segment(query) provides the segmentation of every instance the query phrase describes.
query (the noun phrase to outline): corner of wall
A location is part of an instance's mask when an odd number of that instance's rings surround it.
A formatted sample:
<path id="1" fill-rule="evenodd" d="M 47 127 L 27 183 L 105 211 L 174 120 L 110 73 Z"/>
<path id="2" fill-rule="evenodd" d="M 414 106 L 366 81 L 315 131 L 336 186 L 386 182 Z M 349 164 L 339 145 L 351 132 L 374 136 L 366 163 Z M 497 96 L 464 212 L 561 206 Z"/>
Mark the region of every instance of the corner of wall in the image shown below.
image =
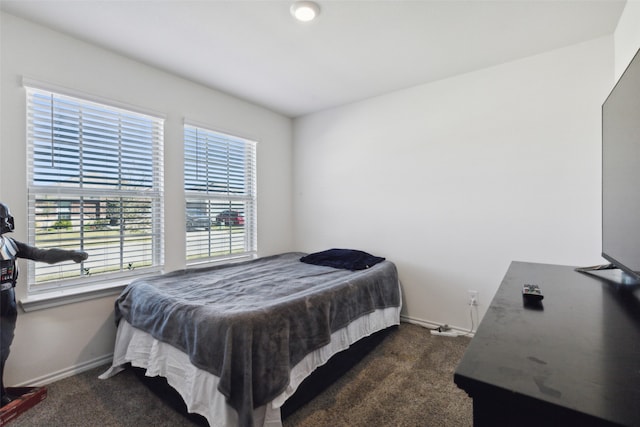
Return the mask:
<path id="1" fill-rule="evenodd" d="M 615 31 L 614 33 L 615 77 L 616 81 L 620 77 L 640 47 L 640 2 L 636 1 L 627 1 Z"/>

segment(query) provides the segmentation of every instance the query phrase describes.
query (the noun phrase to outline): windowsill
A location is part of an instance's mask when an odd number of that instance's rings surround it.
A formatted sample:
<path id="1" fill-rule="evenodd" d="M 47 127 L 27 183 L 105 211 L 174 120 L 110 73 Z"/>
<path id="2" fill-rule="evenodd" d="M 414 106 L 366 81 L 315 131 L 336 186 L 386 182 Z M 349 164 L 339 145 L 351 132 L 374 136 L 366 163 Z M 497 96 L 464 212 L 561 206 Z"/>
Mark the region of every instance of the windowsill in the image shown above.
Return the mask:
<path id="1" fill-rule="evenodd" d="M 130 281 L 130 280 L 122 280 L 99 284 L 60 290 L 43 291 L 33 295 L 28 296 L 19 300 L 20 305 L 25 312 L 30 312 L 85 301 L 110 296 L 117 295 L 123 290 Z"/>
<path id="2" fill-rule="evenodd" d="M 31 312 L 94 299 L 117 295 L 133 280 L 141 277 L 159 274 L 159 272 L 154 272 L 124 279 L 122 278 L 93 285 L 86 285 L 73 288 L 59 289 L 54 289 L 47 291 L 41 291 L 20 299 L 19 304 L 25 312 Z M 196 263 L 188 264 L 186 268 L 196 268 L 205 267 L 229 263 L 236 263 L 256 258 L 257 254 L 244 254 L 239 256 L 215 260 L 211 259 Z"/>

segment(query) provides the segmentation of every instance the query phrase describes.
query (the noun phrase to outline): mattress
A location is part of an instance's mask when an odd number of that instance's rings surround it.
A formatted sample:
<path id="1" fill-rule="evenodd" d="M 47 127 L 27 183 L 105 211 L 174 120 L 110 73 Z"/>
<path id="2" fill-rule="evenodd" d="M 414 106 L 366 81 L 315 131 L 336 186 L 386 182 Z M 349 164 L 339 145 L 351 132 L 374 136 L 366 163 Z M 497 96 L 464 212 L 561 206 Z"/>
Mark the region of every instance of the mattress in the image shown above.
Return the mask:
<path id="1" fill-rule="evenodd" d="M 107 379 L 124 370 L 129 363 L 133 366 L 145 369 L 147 377 L 161 376 L 167 379 L 168 384 L 180 394 L 186 405 L 188 411 L 204 416 L 211 427 L 234 427 L 239 425 L 238 413 L 226 403 L 226 397 L 218 391 L 219 378 L 205 370 L 196 367 L 191 363 L 187 354 L 170 345 L 154 338 L 148 333 L 135 328 L 125 321 L 121 321 L 118 327 L 112 365 L 99 379 Z M 346 349 L 355 342 L 374 333 L 400 323 L 400 306 L 376 310 L 357 319 L 345 327 L 331 334 L 330 343 L 308 354 L 291 371 L 289 384 L 284 392 L 268 403 L 253 410 L 253 427 L 282 427 L 280 409 L 287 399 L 295 393 L 299 385 L 317 368 L 323 365 L 335 354 Z"/>
<path id="2" fill-rule="evenodd" d="M 165 353 L 174 355 L 173 350 L 179 351 L 181 363 L 187 363 L 197 370 L 190 374 L 215 379 L 215 388 L 225 399 L 225 407 L 230 406 L 238 414 L 237 424 L 245 427 L 271 422 L 272 408 L 280 408 L 283 394 L 294 384 L 295 367 L 318 351 L 327 348 L 321 354 L 330 356 L 336 348 L 344 349 L 357 340 L 376 331 L 377 314 L 393 313 L 398 324 L 401 299 L 397 269 L 393 263 L 380 258 L 358 270 L 351 270 L 301 262 L 308 258 L 307 254 L 293 252 L 275 255 L 234 264 L 183 270 L 136 280 L 126 287 L 115 302 L 115 316 L 118 328 L 118 346 L 137 348 L 151 339 L 151 344 L 142 354 L 155 354 L 156 348 L 171 348 Z M 142 362 L 137 357 L 127 362 L 143 363 L 138 367 L 154 367 L 155 358 Z M 361 251 L 345 251 L 351 259 L 360 260 Z M 168 378 L 174 368 L 167 366 L 162 375 Z M 340 260 L 345 260 L 340 249 Z M 258 415 L 258 424 L 253 419 Z"/>

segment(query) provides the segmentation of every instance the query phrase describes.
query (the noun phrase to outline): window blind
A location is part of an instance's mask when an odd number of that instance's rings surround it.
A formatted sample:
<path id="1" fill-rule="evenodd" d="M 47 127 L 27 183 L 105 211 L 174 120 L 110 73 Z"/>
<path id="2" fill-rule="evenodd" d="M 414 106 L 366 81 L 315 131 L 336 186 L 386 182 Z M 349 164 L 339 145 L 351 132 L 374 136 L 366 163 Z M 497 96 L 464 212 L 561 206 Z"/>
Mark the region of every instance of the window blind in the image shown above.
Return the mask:
<path id="1" fill-rule="evenodd" d="M 257 252 L 256 229 L 256 142 L 194 126 L 184 125 L 184 187 L 186 199 L 186 235 L 187 263 L 200 262 L 204 259 L 213 259 L 251 256 Z"/>
<path id="2" fill-rule="evenodd" d="M 106 279 L 130 275 L 142 271 L 158 270 L 162 267 L 163 195 L 163 120 L 146 115 L 59 94 L 27 87 L 27 102 L 29 243 L 40 248 L 58 248 L 83 250 L 89 253 L 89 258 L 80 264 L 69 262 L 51 265 L 29 262 L 29 282 L 31 291 L 64 286 L 80 286 L 87 281 L 87 277 Z"/>

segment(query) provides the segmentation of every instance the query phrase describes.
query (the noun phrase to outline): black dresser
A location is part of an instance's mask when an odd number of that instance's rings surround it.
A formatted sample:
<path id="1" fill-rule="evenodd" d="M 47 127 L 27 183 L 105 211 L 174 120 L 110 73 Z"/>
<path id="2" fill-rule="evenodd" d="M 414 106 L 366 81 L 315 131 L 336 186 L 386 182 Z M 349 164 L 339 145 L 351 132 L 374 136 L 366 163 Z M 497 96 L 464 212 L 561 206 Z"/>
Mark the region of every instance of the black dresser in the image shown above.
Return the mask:
<path id="1" fill-rule="evenodd" d="M 600 278 L 575 271 L 573 267 L 519 262 L 513 262 L 506 274 L 454 375 L 454 382 L 473 398 L 474 426 L 640 426 L 640 289 L 620 286 Z M 537 284 L 545 297 L 539 306 L 527 306 L 523 303 L 522 290 L 524 284 Z"/>

